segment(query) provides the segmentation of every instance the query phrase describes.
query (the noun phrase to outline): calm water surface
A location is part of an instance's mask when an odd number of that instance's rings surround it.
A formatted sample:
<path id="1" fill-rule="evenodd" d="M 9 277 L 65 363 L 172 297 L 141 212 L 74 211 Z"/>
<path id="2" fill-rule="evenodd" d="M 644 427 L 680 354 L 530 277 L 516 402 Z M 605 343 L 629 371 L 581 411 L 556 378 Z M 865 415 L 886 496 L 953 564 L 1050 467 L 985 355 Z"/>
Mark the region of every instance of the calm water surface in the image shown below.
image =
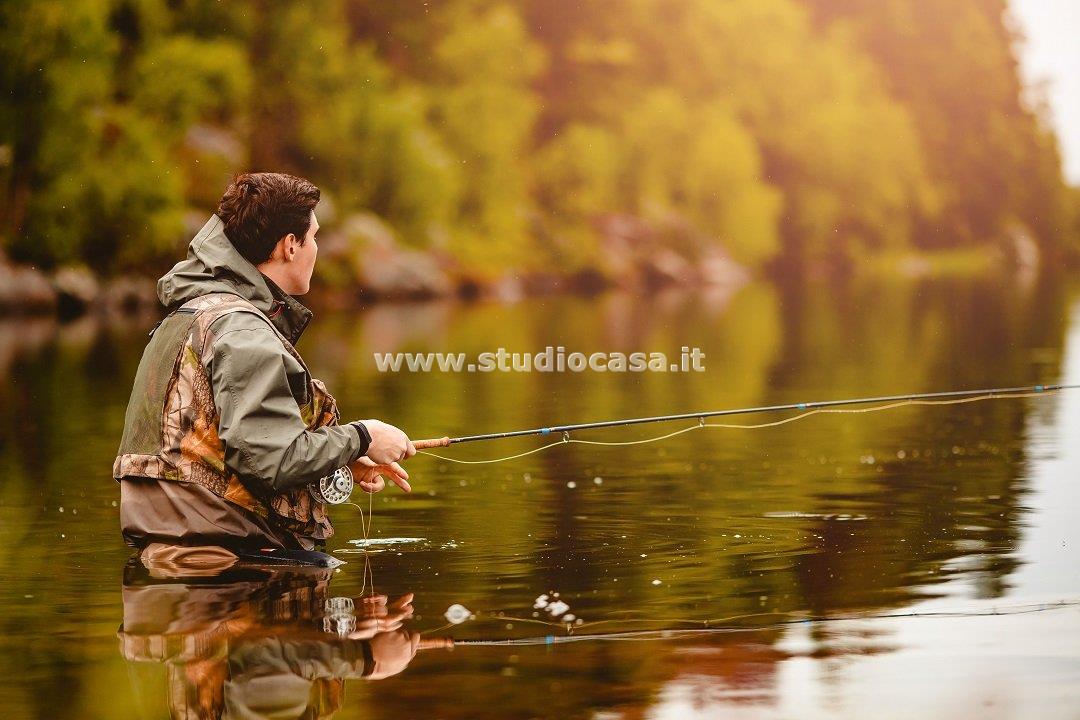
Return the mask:
<path id="1" fill-rule="evenodd" d="M 826 415 L 763 430 L 699 430 L 661 443 L 615 448 L 571 444 L 499 465 L 462 465 L 422 456 L 409 462 L 415 493 L 385 492 L 374 498 L 370 553 L 358 551 L 364 530 L 356 507 L 335 508 L 333 550 L 349 563 L 333 574 L 232 572 L 223 578 L 155 578 L 133 566 L 118 534 L 118 489 L 109 476 L 131 379 L 153 318 L 135 321 L 20 321 L 0 323 L 0 581 L 0 704 L 7 718 L 168 718 L 276 710 L 274 717 L 295 717 L 308 702 L 340 718 L 1080 717 L 1080 606 L 1016 614 L 1051 602 L 1079 600 L 1080 391 L 1038 398 L 891 410 L 878 414 Z M 874 281 L 844 287 L 751 285 L 736 293 L 544 299 L 512 304 L 382 306 L 358 313 L 321 313 L 299 347 L 338 398 L 346 417 L 381 417 L 419 437 L 466 434 L 606 418 L 904 392 L 1080 381 L 1080 287 L 984 280 Z M 706 372 L 699 374 L 378 374 L 370 353 L 377 351 L 538 351 L 550 344 L 590 352 L 703 348 Z M 357 672 L 356 649 L 323 631 L 325 598 L 356 597 L 361 626 L 372 588 L 392 600 L 414 593 L 410 632 L 479 643 L 421 650 L 409 664 L 384 662 L 389 678 L 334 680 Z M 450 448 L 448 457 L 479 459 L 529 450 L 539 442 L 524 439 Z M 677 429 L 677 425 L 597 431 L 581 438 L 630 441 Z M 574 620 L 556 625 L 535 600 L 556 594 Z M 390 659 L 401 635 L 383 634 L 374 643 Z M 451 626 L 443 613 L 461 604 L 471 619 Z M 943 610 L 958 616 L 901 617 Z"/>

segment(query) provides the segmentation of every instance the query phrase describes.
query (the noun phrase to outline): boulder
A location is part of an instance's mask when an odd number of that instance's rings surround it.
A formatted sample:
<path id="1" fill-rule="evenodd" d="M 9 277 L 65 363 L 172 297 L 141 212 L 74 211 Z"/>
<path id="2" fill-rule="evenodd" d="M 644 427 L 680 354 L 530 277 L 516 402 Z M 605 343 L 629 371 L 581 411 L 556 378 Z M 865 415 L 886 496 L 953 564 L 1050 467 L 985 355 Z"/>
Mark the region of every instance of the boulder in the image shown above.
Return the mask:
<path id="1" fill-rule="evenodd" d="M 612 215 L 602 219 L 598 228 L 601 234 L 605 271 L 619 284 L 634 289 L 697 285 L 740 285 L 750 279 L 747 269 L 732 259 L 717 242 L 701 236 L 687 222 L 676 216 L 670 216 L 660 221 L 649 221 L 628 215 Z"/>
<path id="2" fill-rule="evenodd" d="M 108 281 L 102 294 L 104 305 L 107 311 L 125 314 L 133 314 L 157 308 L 159 304 L 156 292 L 156 282 L 148 277 L 117 277 Z"/>
<path id="3" fill-rule="evenodd" d="M 698 272 L 702 283 L 708 286 L 719 287 L 741 286 L 751 280 L 751 275 L 747 268 L 733 260 L 725 253 L 719 250 L 711 250 L 704 252 L 698 266 Z"/>
<path id="4" fill-rule="evenodd" d="M 31 266 L 12 265 L 0 254 L 0 307 L 8 311 L 31 312 L 54 309 L 57 303 L 57 294 L 45 274 Z"/>
<path id="5" fill-rule="evenodd" d="M 68 316 L 76 316 L 84 313 L 99 299 L 101 288 L 96 276 L 83 266 L 67 266 L 57 271 L 52 278 L 52 284 L 57 296 L 57 307 L 61 315 Z"/>
<path id="6" fill-rule="evenodd" d="M 351 216 L 342 224 L 341 233 L 348 248 L 346 252 L 351 262 L 354 275 L 359 284 L 361 294 L 384 299 L 421 299 L 448 295 L 453 292 L 453 286 L 434 254 L 400 247 L 392 228 L 374 214 L 365 213 Z"/>

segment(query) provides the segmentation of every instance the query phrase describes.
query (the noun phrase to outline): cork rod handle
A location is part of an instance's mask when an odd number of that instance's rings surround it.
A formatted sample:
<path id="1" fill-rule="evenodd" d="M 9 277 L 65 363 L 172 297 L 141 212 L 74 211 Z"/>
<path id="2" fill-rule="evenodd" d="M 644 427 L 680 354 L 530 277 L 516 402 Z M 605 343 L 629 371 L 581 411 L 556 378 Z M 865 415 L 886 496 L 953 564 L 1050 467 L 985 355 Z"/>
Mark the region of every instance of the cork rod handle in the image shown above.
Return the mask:
<path id="1" fill-rule="evenodd" d="M 430 448 L 445 447 L 451 444 L 449 437 L 441 437 L 443 438 L 438 438 L 418 440 L 413 441 L 414 447 L 418 450 Z"/>

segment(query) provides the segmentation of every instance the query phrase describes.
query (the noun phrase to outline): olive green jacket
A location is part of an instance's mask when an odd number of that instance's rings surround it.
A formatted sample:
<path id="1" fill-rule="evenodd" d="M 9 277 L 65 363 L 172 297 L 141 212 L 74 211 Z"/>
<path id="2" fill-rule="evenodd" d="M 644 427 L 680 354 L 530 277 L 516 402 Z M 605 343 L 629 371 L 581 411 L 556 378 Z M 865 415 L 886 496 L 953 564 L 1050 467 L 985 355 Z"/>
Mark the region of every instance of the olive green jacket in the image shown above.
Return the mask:
<path id="1" fill-rule="evenodd" d="M 367 448 L 366 432 L 351 424 L 335 425 L 308 430 L 299 410 L 307 396 L 310 377 L 301 362 L 290 354 L 265 320 L 251 313 L 232 313 L 215 320 L 213 352 L 204 359 L 219 416 L 218 434 L 225 447 L 225 464 L 247 483 L 263 485 L 268 492 L 280 492 L 309 483 L 358 458 Z M 211 293 L 232 293 L 252 303 L 294 345 L 313 316 L 309 310 L 274 284 L 236 250 L 225 235 L 223 221 L 214 214 L 191 242 L 186 257 L 157 282 L 158 299 L 171 311 L 190 300 Z"/>

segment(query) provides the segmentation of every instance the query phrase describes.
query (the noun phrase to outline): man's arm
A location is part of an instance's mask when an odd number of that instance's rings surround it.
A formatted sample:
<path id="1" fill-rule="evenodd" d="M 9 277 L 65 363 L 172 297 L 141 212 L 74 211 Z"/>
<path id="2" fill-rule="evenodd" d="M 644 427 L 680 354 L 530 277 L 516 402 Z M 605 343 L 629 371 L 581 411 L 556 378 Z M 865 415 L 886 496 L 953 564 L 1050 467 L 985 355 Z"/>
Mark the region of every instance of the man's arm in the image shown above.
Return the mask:
<path id="1" fill-rule="evenodd" d="M 285 349 L 276 335 L 261 319 L 244 313 L 228 316 L 228 323 L 217 322 L 214 326 L 217 333 L 208 367 L 219 417 L 219 436 L 225 446 L 225 464 L 245 479 L 259 482 L 275 493 L 306 485 L 357 459 L 367 451 L 370 438 L 365 431 L 351 424 L 307 430 L 291 391 L 286 368 L 299 364 Z"/>

